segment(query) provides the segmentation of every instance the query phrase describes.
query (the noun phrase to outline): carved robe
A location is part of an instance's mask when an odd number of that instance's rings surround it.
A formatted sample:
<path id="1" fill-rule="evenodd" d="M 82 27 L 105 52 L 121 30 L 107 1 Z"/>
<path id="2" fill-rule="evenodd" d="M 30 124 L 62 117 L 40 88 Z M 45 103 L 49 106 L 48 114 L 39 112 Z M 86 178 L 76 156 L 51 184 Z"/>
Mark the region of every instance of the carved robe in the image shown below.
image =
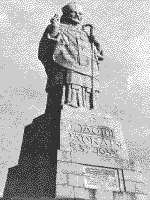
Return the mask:
<path id="1" fill-rule="evenodd" d="M 43 64 L 48 77 L 46 91 L 48 94 L 48 100 L 51 99 L 47 105 L 46 112 L 49 106 L 54 103 L 56 105 L 60 108 L 60 105 L 64 104 L 64 103 L 74 107 L 85 106 L 90 108 L 91 98 L 92 79 L 91 62 L 92 54 L 91 45 L 89 41 L 86 33 L 79 27 L 74 27 L 70 25 L 64 24 L 60 24 L 58 39 L 50 38 L 49 25 L 46 29 L 40 42 L 38 58 Z M 100 60 L 102 60 L 102 55 L 94 48 L 93 73 L 93 77 L 94 97 L 98 96 L 99 88 L 98 90 Z"/>

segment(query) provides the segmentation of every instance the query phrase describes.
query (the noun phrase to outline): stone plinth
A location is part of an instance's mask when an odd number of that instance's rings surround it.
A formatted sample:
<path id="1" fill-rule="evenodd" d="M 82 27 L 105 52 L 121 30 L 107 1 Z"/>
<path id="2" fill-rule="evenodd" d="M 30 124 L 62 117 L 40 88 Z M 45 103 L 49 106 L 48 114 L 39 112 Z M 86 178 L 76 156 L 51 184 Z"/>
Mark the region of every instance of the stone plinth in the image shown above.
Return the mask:
<path id="1" fill-rule="evenodd" d="M 18 165 L 8 169 L 8 174 L 6 183 L 3 196 L 6 198 L 11 198 L 15 196 L 24 197 L 31 197 L 38 198 L 44 196 L 55 196 L 50 193 L 55 191 L 56 178 L 57 166 L 57 149 L 53 147 L 55 146 L 54 141 L 54 131 L 53 127 L 46 115 L 41 115 L 33 120 L 31 124 L 25 127 L 24 132 L 23 139 Z"/>

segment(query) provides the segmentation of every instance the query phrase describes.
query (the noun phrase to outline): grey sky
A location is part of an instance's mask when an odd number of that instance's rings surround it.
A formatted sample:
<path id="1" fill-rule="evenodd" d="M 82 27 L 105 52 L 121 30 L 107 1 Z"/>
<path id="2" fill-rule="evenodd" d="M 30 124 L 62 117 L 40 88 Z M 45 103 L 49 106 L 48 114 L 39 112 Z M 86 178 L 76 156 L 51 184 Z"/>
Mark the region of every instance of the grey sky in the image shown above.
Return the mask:
<path id="1" fill-rule="evenodd" d="M 125 0 L 110 1 L 106 0 L 98 1 L 79 1 L 84 13 L 84 18 L 83 23 L 93 23 L 96 28 L 95 33 L 99 39 L 102 47 L 104 51 L 105 59 L 104 63 L 101 68 L 100 91 L 100 104 L 104 113 L 111 114 L 115 120 L 120 120 L 130 153 L 131 158 L 139 162 L 144 172 L 150 171 L 149 150 L 150 129 L 149 118 L 150 118 L 149 109 L 150 105 L 149 100 L 150 92 L 149 88 L 150 60 L 150 32 L 150 5 L 149 1 Z M 0 13 L 1 41 L 0 78 L 0 114 L 0 128 L 2 132 L 3 147 L 6 146 L 8 135 L 11 135 L 10 140 L 19 150 L 21 143 L 23 131 L 23 126 L 31 122 L 34 117 L 44 113 L 46 98 L 45 90 L 46 76 L 44 69 L 37 57 L 38 44 L 44 30 L 53 14 L 61 10 L 59 9 L 68 1 L 62 1 L 62 3 L 47 0 L 5 1 L 2 0 Z M 12 135 L 18 139 L 12 140 Z"/>

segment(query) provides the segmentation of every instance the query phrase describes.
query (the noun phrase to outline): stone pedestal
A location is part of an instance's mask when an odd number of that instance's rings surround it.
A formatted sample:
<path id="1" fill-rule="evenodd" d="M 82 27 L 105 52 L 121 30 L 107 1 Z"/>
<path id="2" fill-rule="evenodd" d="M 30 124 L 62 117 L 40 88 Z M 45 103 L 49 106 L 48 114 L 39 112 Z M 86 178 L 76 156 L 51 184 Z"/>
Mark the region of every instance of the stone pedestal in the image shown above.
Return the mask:
<path id="1" fill-rule="evenodd" d="M 119 192 L 114 192 L 113 195 L 113 200 L 137 200 L 136 196 L 135 195 L 135 194 L 127 192 L 123 192 L 119 193 L 121 192 L 117 193 Z"/>
<path id="2" fill-rule="evenodd" d="M 30 197 L 34 198 L 45 197 L 55 197 L 56 182 L 57 162 L 57 149 L 55 148 L 53 126 L 50 122 L 46 115 L 41 115 L 33 120 L 31 124 L 25 127 L 22 146 L 19 159 L 18 165 L 11 168 L 9 168 L 5 187 L 3 197 L 7 199 L 17 196 L 20 197 Z"/>
<path id="3" fill-rule="evenodd" d="M 76 108 L 64 105 L 61 115 L 60 128 L 60 150 L 56 150 L 54 141 L 56 140 L 53 126 L 48 117 L 44 114 L 34 119 L 32 123 L 25 127 L 22 146 L 18 163 L 18 165 L 9 169 L 3 197 L 7 199 L 14 197 L 35 198 L 46 197 L 50 198 L 51 197 L 62 198 L 75 199 L 73 198 L 88 199 L 99 199 L 102 197 L 108 199 L 118 198 L 120 199 L 125 197 L 117 193 L 113 198 L 113 191 L 122 192 L 122 193 L 128 191 L 131 193 L 144 193 L 144 187 L 143 183 L 140 183 L 140 173 L 131 172 L 129 168 L 127 172 L 128 164 L 127 159 L 121 158 L 122 154 L 120 154 L 123 143 L 119 143 L 119 139 L 115 138 L 118 133 L 108 119 L 103 118 L 97 109 L 89 111 L 88 109 L 82 108 Z M 123 178 L 122 169 L 124 172 L 124 176 Z M 125 182 L 126 187 L 123 186 Z"/>
<path id="4" fill-rule="evenodd" d="M 123 182 L 119 170 L 126 169 L 128 168 L 128 156 L 123 133 L 121 129 L 121 125 L 117 128 L 116 124 L 120 123 L 112 119 L 108 119 L 103 116 L 98 108 L 98 98 L 99 90 L 98 79 L 94 79 L 93 85 L 94 93 L 94 109 L 90 110 L 91 94 L 91 78 L 80 73 L 70 71 L 68 78 L 68 84 L 64 88 L 62 100 L 63 107 L 62 112 L 57 112 L 56 113 L 55 107 L 60 105 L 55 104 L 54 108 L 50 110 L 49 114 L 44 114 L 34 119 L 32 123 L 25 127 L 24 131 L 23 140 L 18 165 L 9 169 L 3 196 L 5 200 L 13 197 L 36 198 L 44 197 L 53 198 L 76 198 L 91 199 L 103 197 L 109 198 L 113 198 L 113 191 L 124 191 Z M 64 167 L 64 171 L 71 170 L 66 173 L 60 173 L 59 168 L 58 160 L 68 163 Z M 82 167 L 83 172 L 82 177 L 74 173 Z M 60 150 L 58 150 L 58 142 L 60 145 Z M 118 174 L 121 180 L 119 184 Z M 95 191 L 95 193 L 90 192 L 90 190 Z M 57 124 L 53 122 L 57 120 Z M 72 166 L 76 163 L 76 167 Z"/>

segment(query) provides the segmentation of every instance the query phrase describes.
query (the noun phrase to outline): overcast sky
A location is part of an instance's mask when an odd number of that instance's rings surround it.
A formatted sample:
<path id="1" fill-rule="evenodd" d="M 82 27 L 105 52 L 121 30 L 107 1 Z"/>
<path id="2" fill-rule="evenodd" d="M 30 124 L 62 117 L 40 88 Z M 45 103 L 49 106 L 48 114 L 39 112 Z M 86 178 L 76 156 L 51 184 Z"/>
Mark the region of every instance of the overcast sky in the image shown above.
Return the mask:
<path id="1" fill-rule="evenodd" d="M 98 37 L 104 52 L 105 60 L 100 70 L 101 75 L 100 84 L 100 104 L 103 112 L 111 115 L 114 120 L 118 120 L 122 125 L 125 138 L 128 145 L 129 153 L 131 158 L 140 163 L 141 168 L 145 172 L 150 171 L 150 149 L 149 145 L 150 137 L 150 125 L 149 121 L 150 116 L 149 111 L 150 103 L 149 99 L 150 93 L 149 85 L 150 65 L 150 1 L 119 0 L 107 1 L 109 0 L 95 1 L 89 1 L 85 0 L 79 2 L 83 10 L 83 23 L 94 23 L 96 28 L 95 34 Z M 11 163 L 15 162 L 13 155 L 20 148 L 23 135 L 23 126 L 31 122 L 34 117 L 44 113 L 46 98 L 45 88 L 46 80 L 46 75 L 43 66 L 37 58 L 38 44 L 45 28 L 49 24 L 49 20 L 56 12 L 60 13 L 60 9 L 67 1 L 56 2 L 53 0 L 15 0 L 13 1 L 9 0 L 5 1 L 1 0 L 0 7 L 0 34 L 1 40 L 0 57 L 0 123 L 1 147 L 6 156 L 1 158 L 0 163 L 6 161 L 8 156 Z M 10 152 L 7 150 L 15 147 L 17 149 Z"/>

